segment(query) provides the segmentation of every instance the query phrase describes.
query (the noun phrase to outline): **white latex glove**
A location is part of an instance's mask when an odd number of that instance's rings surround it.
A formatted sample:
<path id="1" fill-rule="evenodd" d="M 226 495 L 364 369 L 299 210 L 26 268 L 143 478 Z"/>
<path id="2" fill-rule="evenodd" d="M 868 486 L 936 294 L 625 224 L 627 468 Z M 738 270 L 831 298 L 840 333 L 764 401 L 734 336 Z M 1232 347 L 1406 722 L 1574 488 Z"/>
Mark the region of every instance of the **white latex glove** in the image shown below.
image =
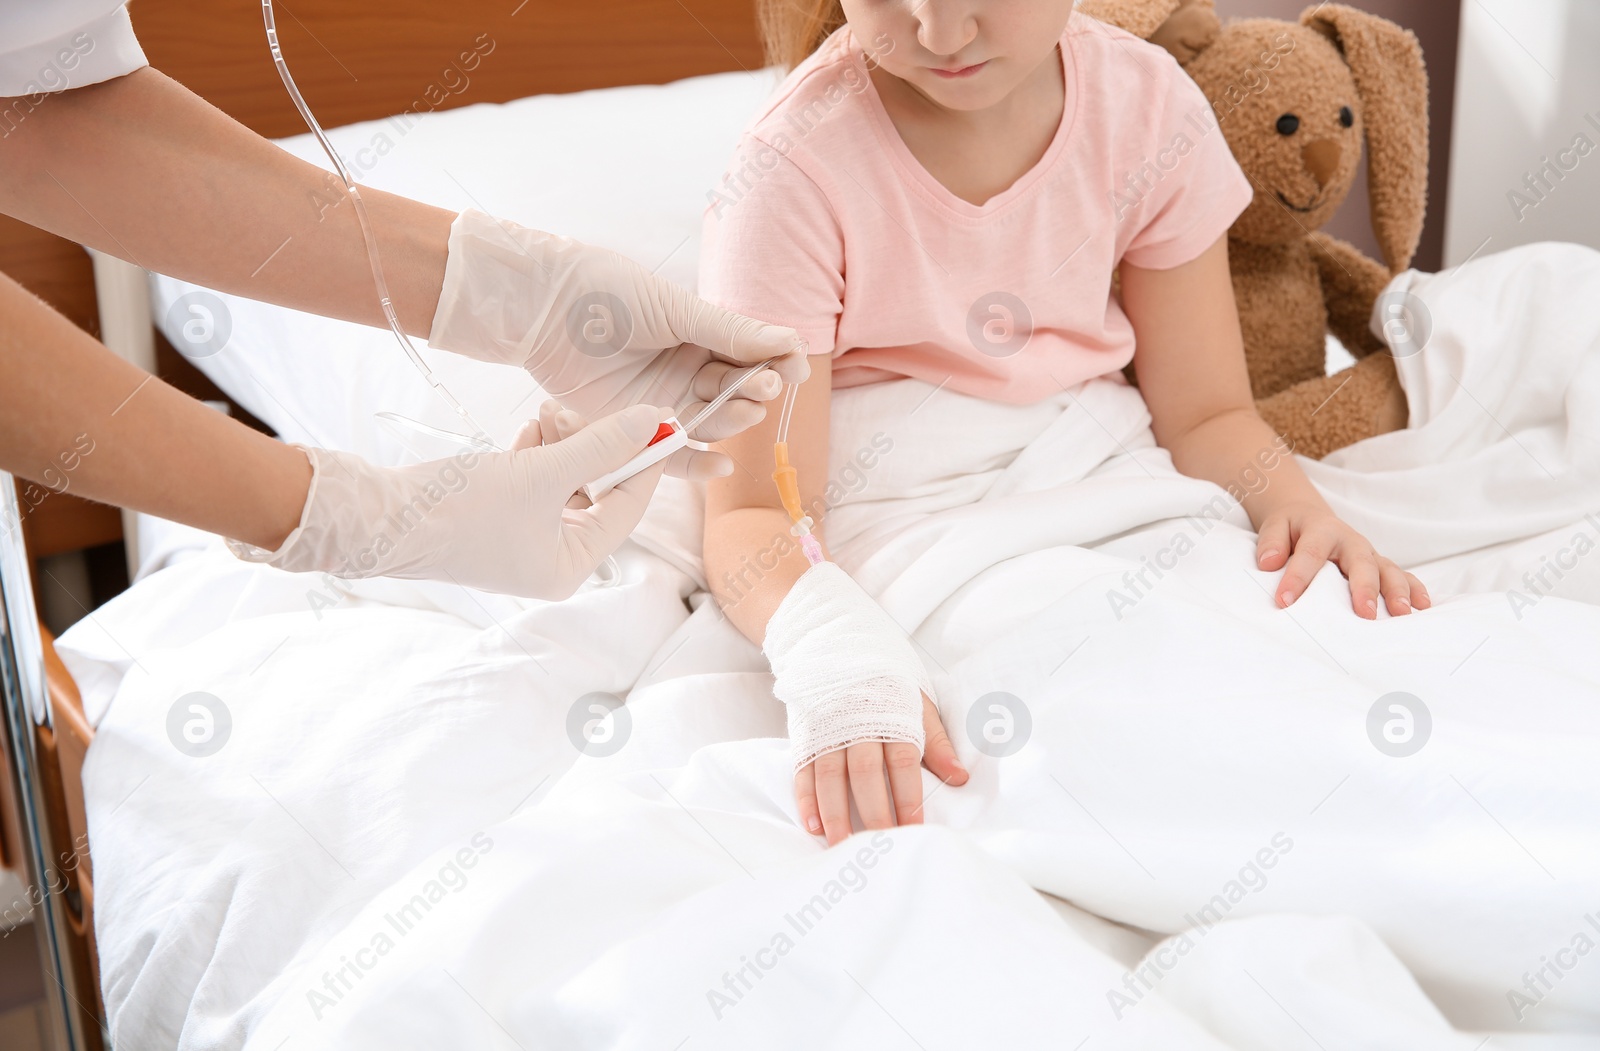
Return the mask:
<path id="1" fill-rule="evenodd" d="M 324 572 L 343 579 L 382 576 L 449 581 L 477 589 L 543 599 L 568 598 L 607 555 L 626 539 L 642 516 L 662 472 L 659 464 L 619 484 L 591 507 L 577 492 L 580 486 L 620 466 L 641 451 L 657 429 L 662 414 L 652 406 L 637 406 L 601 419 L 561 441 L 542 445 L 537 426 L 524 428 L 514 451 L 493 453 L 465 452 L 452 458 L 396 468 L 377 467 L 352 454 L 304 448 L 314 473 L 299 525 L 275 552 L 228 540 L 235 556 L 296 572 Z"/>
<path id="2" fill-rule="evenodd" d="M 812 566 L 800 577 L 769 620 L 762 646 L 775 676 L 774 694 L 786 705 L 794 766 L 799 769 L 828 753 L 865 741 L 913 743 L 920 755 L 925 746 L 922 694 L 933 695 L 929 678 L 907 635 L 837 564 L 825 562 Z"/>
<path id="3" fill-rule="evenodd" d="M 685 420 L 704 407 L 742 366 L 781 355 L 769 373 L 755 377 L 690 436 L 699 442 L 717 441 L 741 432 L 766 416 L 763 403 L 779 395 L 785 382 L 801 382 L 810 374 L 803 343 L 795 331 L 717 309 L 677 284 L 658 278 L 625 256 L 468 210 L 459 214 L 452 225 L 443 287 L 429 336 L 430 346 L 479 359 L 517 365 L 527 370 L 549 396 L 590 419 L 639 403 L 672 408 Z M 733 467 L 726 455 L 688 448 L 668 460 L 670 473 L 701 478 L 728 474 Z"/>

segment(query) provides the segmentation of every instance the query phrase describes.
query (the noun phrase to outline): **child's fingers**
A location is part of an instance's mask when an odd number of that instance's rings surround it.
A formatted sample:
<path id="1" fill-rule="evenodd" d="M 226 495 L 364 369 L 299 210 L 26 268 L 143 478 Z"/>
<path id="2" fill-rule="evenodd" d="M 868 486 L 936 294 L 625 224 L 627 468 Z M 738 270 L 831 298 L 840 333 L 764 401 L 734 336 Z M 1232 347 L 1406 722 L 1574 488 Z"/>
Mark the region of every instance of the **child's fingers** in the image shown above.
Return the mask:
<path id="1" fill-rule="evenodd" d="M 848 786 L 845 751 L 839 750 L 821 756 L 813 763 L 818 810 L 829 846 L 834 845 L 846 838 L 851 832 L 849 815 Z"/>
<path id="2" fill-rule="evenodd" d="M 846 750 L 846 760 L 851 791 L 865 828 L 874 830 L 891 828 L 895 823 L 885 775 L 884 750 L 881 742 L 872 741 L 848 746 Z"/>
<path id="3" fill-rule="evenodd" d="M 1286 607 L 1298 599 L 1324 564 L 1328 562 L 1332 546 L 1327 537 L 1316 533 L 1308 532 L 1302 534 L 1291 555 L 1277 589 L 1276 600 L 1280 607 Z"/>
<path id="4" fill-rule="evenodd" d="M 798 816 L 802 825 L 813 835 L 819 835 L 824 831 L 818 808 L 815 779 L 814 764 L 808 764 L 797 772 L 795 778 L 795 788 Z"/>
<path id="5" fill-rule="evenodd" d="M 903 825 L 922 823 L 922 794 L 921 757 L 915 745 L 901 742 L 890 742 L 883 747 L 895 813 L 896 824 Z"/>
<path id="6" fill-rule="evenodd" d="M 1406 576 L 1411 586 L 1411 602 L 1414 609 L 1420 610 L 1430 608 L 1432 604 L 1431 597 L 1422 582 L 1413 574 L 1407 572 Z"/>
<path id="7" fill-rule="evenodd" d="M 1292 548 L 1289 522 L 1286 516 L 1281 515 L 1270 519 L 1263 524 L 1258 536 L 1258 548 L 1257 552 L 1258 566 L 1262 571 L 1274 571 L 1282 567 L 1287 559 Z"/>
<path id="8" fill-rule="evenodd" d="M 1379 559 L 1379 568 L 1382 592 L 1386 607 L 1392 617 L 1412 613 L 1413 606 L 1411 578 L 1392 561 L 1388 559 Z"/>
<path id="9" fill-rule="evenodd" d="M 1349 581 L 1353 607 L 1357 615 L 1365 619 L 1376 619 L 1378 598 L 1380 591 L 1380 569 L 1375 555 L 1369 551 L 1359 551 L 1354 553 L 1341 555 L 1338 565 Z"/>
<path id="10" fill-rule="evenodd" d="M 923 700 L 923 718 L 925 738 L 924 764 L 942 781 L 953 786 L 960 786 L 967 782 L 969 775 L 957 756 L 956 750 L 947 733 L 936 706 L 925 694 Z"/>

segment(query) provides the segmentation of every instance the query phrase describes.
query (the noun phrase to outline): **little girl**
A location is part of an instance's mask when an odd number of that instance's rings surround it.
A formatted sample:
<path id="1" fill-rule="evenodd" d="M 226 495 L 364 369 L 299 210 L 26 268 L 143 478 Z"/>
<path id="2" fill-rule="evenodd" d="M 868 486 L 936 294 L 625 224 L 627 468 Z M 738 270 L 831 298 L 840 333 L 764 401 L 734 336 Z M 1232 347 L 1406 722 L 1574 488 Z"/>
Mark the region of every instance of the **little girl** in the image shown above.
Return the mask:
<path id="1" fill-rule="evenodd" d="M 1072 0 L 762 0 L 768 46 L 793 72 L 749 130 L 707 216 L 700 291 L 722 307 L 796 328 L 833 367 L 814 369 L 793 409 L 789 443 L 808 507 L 816 507 L 827 476 L 831 390 L 905 377 L 992 401 L 1030 405 L 1135 362 L 1155 437 L 1180 472 L 1226 486 L 1279 441 L 1254 410 L 1228 266 L 1226 234 L 1253 194 L 1200 91 L 1165 51 L 1074 12 Z M 768 650 L 795 739 L 797 710 L 846 730 L 797 756 L 796 794 L 801 822 L 833 844 L 849 835 L 851 797 L 867 829 L 921 820 L 920 761 L 949 784 L 967 780 L 919 676 L 904 675 L 905 652 L 829 670 L 834 685 L 856 683 L 855 702 L 877 704 L 886 680 L 921 707 L 920 726 L 894 730 L 786 689 L 786 669 L 802 662 L 795 641 L 847 620 L 870 637 L 886 619 L 860 591 L 822 573 L 791 546 L 788 555 L 724 610 L 744 634 Z M 1287 607 L 1329 560 L 1348 578 L 1355 615 L 1375 619 L 1380 598 L 1392 616 L 1430 605 L 1424 588 L 1335 515 L 1290 456 L 1274 456 L 1268 478 L 1241 501 L 1257 530 L 1259 569 L 1283 572 L 1275 601 Z M 778 424 L 775 415 L 722 446 L 747 469 L 709 484 L 704 555 L 708 578 L 716 581 L 760 552 L 761 564 L 790 525 L 766 469 Z M 1302 117 L 1345 135 L 1336 113 Z"/>

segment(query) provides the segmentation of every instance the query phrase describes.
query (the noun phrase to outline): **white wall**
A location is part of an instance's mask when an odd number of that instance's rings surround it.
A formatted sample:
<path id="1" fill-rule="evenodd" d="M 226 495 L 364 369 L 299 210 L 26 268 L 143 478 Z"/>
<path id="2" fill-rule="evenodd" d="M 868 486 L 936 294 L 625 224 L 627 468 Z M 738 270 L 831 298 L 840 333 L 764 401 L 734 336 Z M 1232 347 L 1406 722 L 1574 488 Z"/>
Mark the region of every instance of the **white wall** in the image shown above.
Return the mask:
<path id="1" fill-rule="evenodd" d="M 1595 0 L 1463 0 L 1444 258 L 1446 266 L 1457 265 L 1473 255 L 1545 240 L 1576 241 L 1600 248 L 1600 3 Z M 1548 162 L 1572 171 L 1545 170 Z"/>

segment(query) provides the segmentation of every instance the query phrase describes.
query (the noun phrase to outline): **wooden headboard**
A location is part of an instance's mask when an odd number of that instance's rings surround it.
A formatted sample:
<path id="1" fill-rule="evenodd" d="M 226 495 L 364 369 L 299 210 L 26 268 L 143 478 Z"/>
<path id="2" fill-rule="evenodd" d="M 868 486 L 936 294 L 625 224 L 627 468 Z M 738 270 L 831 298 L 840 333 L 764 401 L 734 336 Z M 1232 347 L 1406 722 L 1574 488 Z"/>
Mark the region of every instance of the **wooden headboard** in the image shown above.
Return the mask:
<path id="1" fill-rule="evenodd" d="M 637 83 L 662 83 L 700 74 L 758 67 L 762 61 L 752 0 L 274 0 L 280 43 L 302 92 L 325 127 L 400 113 Z M 265 137 L 281 137 L 305 131 L 270 59 L 259 0 L 133 0 L 132 20 L 151 64 Z M 0 268 L 92 334 L 100 335 L 90 258 L 76 245 L 0 215 Z M 30 516 L 29 541 L 34 557 L 113 541 L 121 535 L 119 517 L 65 494 L 51 497 L 51 514 Z M 196 396 L 216 396 L 215 388 L 168 346 L 158 352 L 163 377 Z"/>

